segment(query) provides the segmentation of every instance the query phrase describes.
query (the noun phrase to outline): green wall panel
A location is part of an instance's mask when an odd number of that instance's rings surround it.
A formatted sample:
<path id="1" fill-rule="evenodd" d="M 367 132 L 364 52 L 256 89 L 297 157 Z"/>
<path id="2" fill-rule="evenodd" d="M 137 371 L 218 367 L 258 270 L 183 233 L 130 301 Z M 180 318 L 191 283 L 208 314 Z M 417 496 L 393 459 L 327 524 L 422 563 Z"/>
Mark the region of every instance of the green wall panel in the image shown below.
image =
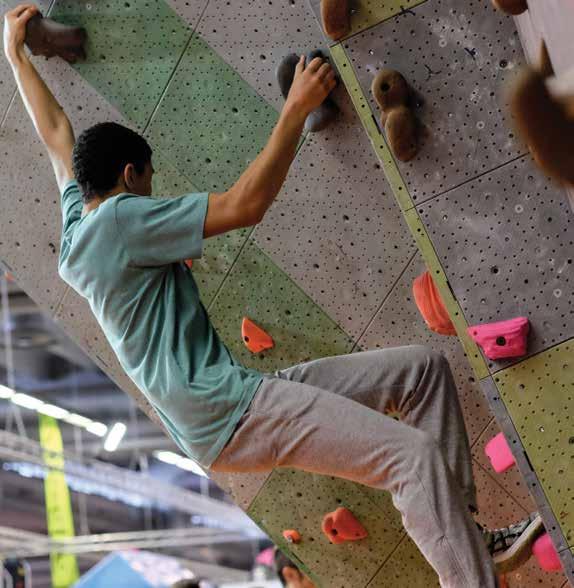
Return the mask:
<path id="1" fill-rule="evenodd" d="M 163 1 L 131 0 L 127 2 L 119 0 L 96 1 L 74 0 L 56 0 L 51 16 L 62 22 L 84 26 L 88 30 L 87 57 L 86 62 L 75 65 L 76 69 L 104 96 L 141 129 L 146 125 L 167 84 L 178 61 L 192 34 L 190 29 Z"/>
<path id="2" fill-rule="evenodd" d="M 236 358 L 246 365 L 265 371 L 270 371 L 317 358 L 347 353 L 351 350 L 353 342 L 317 305 L 252 242 L 248 241 L 210 309 L 210 315 L 216 328 Z M 241 323 L 244 316 L 249 317 L 271 335 L 275 342 L 275 348 L 258 355 L 251 354 L 241 340 Z"/>
<path id="3" fill-rule="evenodd" d="M 255 93 L 253 89 L 199 37 L 194 37 L 188 47 L 174 76 L 150 124 L 149 135 L 153 143 L 160 147 L 176 167 L 204 191 L 223 191 L 232 185 L 265 145 L 278 117 L 277 112 Z"/>
<path id="4" fill-rule="evenodd" d="M 373 579 L 368 585 L 368 588 L 396 588 L 400 587 L 411 588 L 438 588 L 439 584 L 437 575 L 424 558 L 414 543 L 406 535 L 403 540 Z"/>
<path id="5" fill-rule="evenodd" d="M 393 551 L 404 536 L 399 514 L 393 507 L 388 493 L 380 492 L 338 478 L 316 475 L 292 469 L 275 469 L 247 512 L 270 536 L 283 550 L 291 554 L 306 569 L 310 569 L 319 586 L 326 588 L 343 588 L 366 586 L 386 559 Z M 332 545 L 322 532 L 321 527 L 324 515 L 340 507 L 349 508 L 368 531 L 369 535 L 365 540 L 337 545 Z M 297 545 L 289 544 L 282 538 L 282 530 L 295 529 L 302 535 L 302 541 Z"/>
<path id="6" fill-rule="evenodd" d="M 536 472 L 547 498 L 566 538 L 570 545 L 574 545 L 574 511 L 571 506 L 574 489 L 574 339 L 528 359 L 517 365 L 497 373 L 494 379 L 531 463 Z"/>

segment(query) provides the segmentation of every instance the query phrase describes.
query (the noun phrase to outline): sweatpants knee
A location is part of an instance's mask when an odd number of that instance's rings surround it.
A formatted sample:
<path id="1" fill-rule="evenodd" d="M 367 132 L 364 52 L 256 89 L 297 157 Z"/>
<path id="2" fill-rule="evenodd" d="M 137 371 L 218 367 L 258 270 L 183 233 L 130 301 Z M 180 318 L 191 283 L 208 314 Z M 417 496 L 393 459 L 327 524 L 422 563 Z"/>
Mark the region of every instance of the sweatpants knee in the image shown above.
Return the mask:
<path id="1" fill-rule="evenodd" d="M 436 463 L 437 460 L 444 459 L 440 448 L 433 436 L 423 431 L 417 430 L 415 435 L 413 437 L 411 446 L 412 456 L 412 460 L 416 467 L 420 464 Z"/>
<path id="2" fill-rule="evenodd" d="M 422 369 L 426 369 L 427 365 L 431 370 L 438 371 L 449 369 L 448 361 L 443 354 L 426 346 L 420 345 L 411 346 L 411 360 Z"/>

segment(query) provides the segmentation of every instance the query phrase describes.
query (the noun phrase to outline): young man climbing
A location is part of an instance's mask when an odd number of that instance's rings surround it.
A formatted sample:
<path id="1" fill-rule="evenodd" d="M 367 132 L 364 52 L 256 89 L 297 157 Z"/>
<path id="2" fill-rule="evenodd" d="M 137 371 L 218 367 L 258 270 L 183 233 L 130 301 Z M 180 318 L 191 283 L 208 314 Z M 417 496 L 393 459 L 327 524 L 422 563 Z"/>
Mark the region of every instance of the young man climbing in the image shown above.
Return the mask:
<path id="1" fill-rule="evenodd" d="M 335 86 L 335 74 L 329 65 L 316 58 L 306 66 L 301 58 L 280 118 L 265 148 L 227 193 L 191 194 L 171 199 L 150 199 L 153 172 L 150 147 L 142 137 L 118 124 L 99 124 L 87 130 L 75 141 L 70 122 L 27 56 L 24 46 L 26 23 L 36 11 L 34 5 L 22 5 L 7 14 L 5 22 L 5 52 L 12 67 L 22 99 L 51 160 L 62 196 L 63 224 L 59 270 L 62 277 L 86 299 L 125 370 L 154 407 L 179 448 L 206 468 L 222 472 L 255 472 L 285 466 L 343 478 L 389 491 L 402 517 L 405 528 L 439 576 L 442 587 L 487 588 L 497 585 L 492 556 L 509 569 L 529 555 L 529 544 L 542 527 L 538 516 L 495 534 L 480 531 L 469 513 L 476 501 L 469 444 L 451 371 L 444 357 L 419 345 L 326 358 L 265 375 L 239 365 L 218 337 L 199 298 L 193 275 L 180 260 L 201 257 L 204 239 L 260 222 L 283 185 L 307 116 L 322 103 Z M 391 411 L 402 414 L 400 423 L 386 414 Z"/>

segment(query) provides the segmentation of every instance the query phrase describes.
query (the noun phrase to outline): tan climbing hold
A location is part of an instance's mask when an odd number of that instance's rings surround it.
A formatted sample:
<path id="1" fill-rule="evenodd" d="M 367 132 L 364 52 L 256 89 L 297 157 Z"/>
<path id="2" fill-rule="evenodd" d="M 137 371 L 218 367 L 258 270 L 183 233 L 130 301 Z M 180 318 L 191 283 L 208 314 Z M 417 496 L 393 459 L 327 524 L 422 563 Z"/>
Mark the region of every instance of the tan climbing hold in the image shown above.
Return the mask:
<path id="1" fill-rule="evenodd" d="M 548 90 L 545 77 L 540 73 L 530 68 L 525 68 L 510 89 L 509 104 L 517 131 L 528 146 L 535 160 L 544 172 L 555 179 L 574 185 L 574 119 L 565 104 L 568 100 L 562 95 L 559 101 Z M 574 91 L 570 97 L 574 101 Z"/>
<path id="2" fill-rule="evenodd" d="M 528 5 L 527 0 L 492 0 L 492 3 L 496 9 L 509 15 L 519 15 L 528 10 Z"/>
<path id="3" fill-rule="evenodd" d="M 324 31 L 329 38 L 336 41 L 348 35 L 351 29 L 350 18 L 351 13 L 349 0 L 321 0 L 321 13 Z"/>
<path id="4" fill-rule="evenodd" d="M 385 130 L 386 136 L 395 157 L 401 161 L 405 162 L 414 158 L 419 150 L 419 125 L 414 113 L 408 104 L 410 93 L 409 86 L 402 74 L 392 69 L 382 69 L 372 82 L 371 91 L 382 112 L 381 117 L 381 123 Z"/>

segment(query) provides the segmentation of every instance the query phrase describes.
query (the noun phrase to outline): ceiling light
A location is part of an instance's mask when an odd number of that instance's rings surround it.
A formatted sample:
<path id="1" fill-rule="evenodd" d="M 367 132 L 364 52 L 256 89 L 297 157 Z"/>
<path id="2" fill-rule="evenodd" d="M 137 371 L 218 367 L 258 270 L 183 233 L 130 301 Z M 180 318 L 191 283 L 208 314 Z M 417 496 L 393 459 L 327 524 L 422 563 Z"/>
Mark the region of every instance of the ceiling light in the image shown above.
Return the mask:
<path id="1" fill-rule="evenodd" d="M 204 477 L 208 477 L 204 471 L 197 463 L 190 459 L 186 458 L 182 458 L 180 462 L 176 465 L 181 468 L 194 473 L 200 476 Z"/>
<path id="2" fill-rule="evenodd" d="M 44 404 L 36 409 L 38 412 L 51 417 L 58 419 L 62 419 L 66 417 L 70 414 L 67 410 L 51 404 Z"/>
<path id="3" fill-rule="evenodd" d="M 202 468 L 192 460 L 170 451 L 155 451 L 154 456 L 159 460 L 169 464 L 194 473 L 203 477 L 208 477 Z"/>
<path id="4" fill-rule="evenodd" d="M 171 451 L 155 451 L 154 456 L 159 460 L 172 465 L 177 465 L 181 458 L 182 457 Z"/>
<path id="5" fill-rule="evenodd" d="M 66 422 L 73 425 L 85 428 L 93 422 L 91 419 L 82 416 L 75 413 L 71 413 L 63 419 Z"/>
<path id="6" fill-rule="evenodd" d="M 103 437 L 108 433 L 108 428 L 105 424 L 98 422 L 93 422 L 88 425 L 84 428 L 89 432 L 99 437 Z"/>
<path id="7" fill-rule="evenodd" d="M 109 452 L 112 452 L 116 450 L 125 434 L 127 429 L 126 425 L 123 423 L 115 423 L 108 434 L 104 444 L 104 449 Z"/>
<path id="8" fill-rule="evenodd" d="M 16 393 L 11 397 L 11 401 L 15 404 L 32 410 L 36 410 L 44 404 L 41 400 L 23 393 Z"/>
<path id="9" fill-rule="evenodd" d="M 3 399 L 9 399 L 13 397 L 15 393 L 13 390 L 3 385 L 0 385 L 0 398 Z"/>

